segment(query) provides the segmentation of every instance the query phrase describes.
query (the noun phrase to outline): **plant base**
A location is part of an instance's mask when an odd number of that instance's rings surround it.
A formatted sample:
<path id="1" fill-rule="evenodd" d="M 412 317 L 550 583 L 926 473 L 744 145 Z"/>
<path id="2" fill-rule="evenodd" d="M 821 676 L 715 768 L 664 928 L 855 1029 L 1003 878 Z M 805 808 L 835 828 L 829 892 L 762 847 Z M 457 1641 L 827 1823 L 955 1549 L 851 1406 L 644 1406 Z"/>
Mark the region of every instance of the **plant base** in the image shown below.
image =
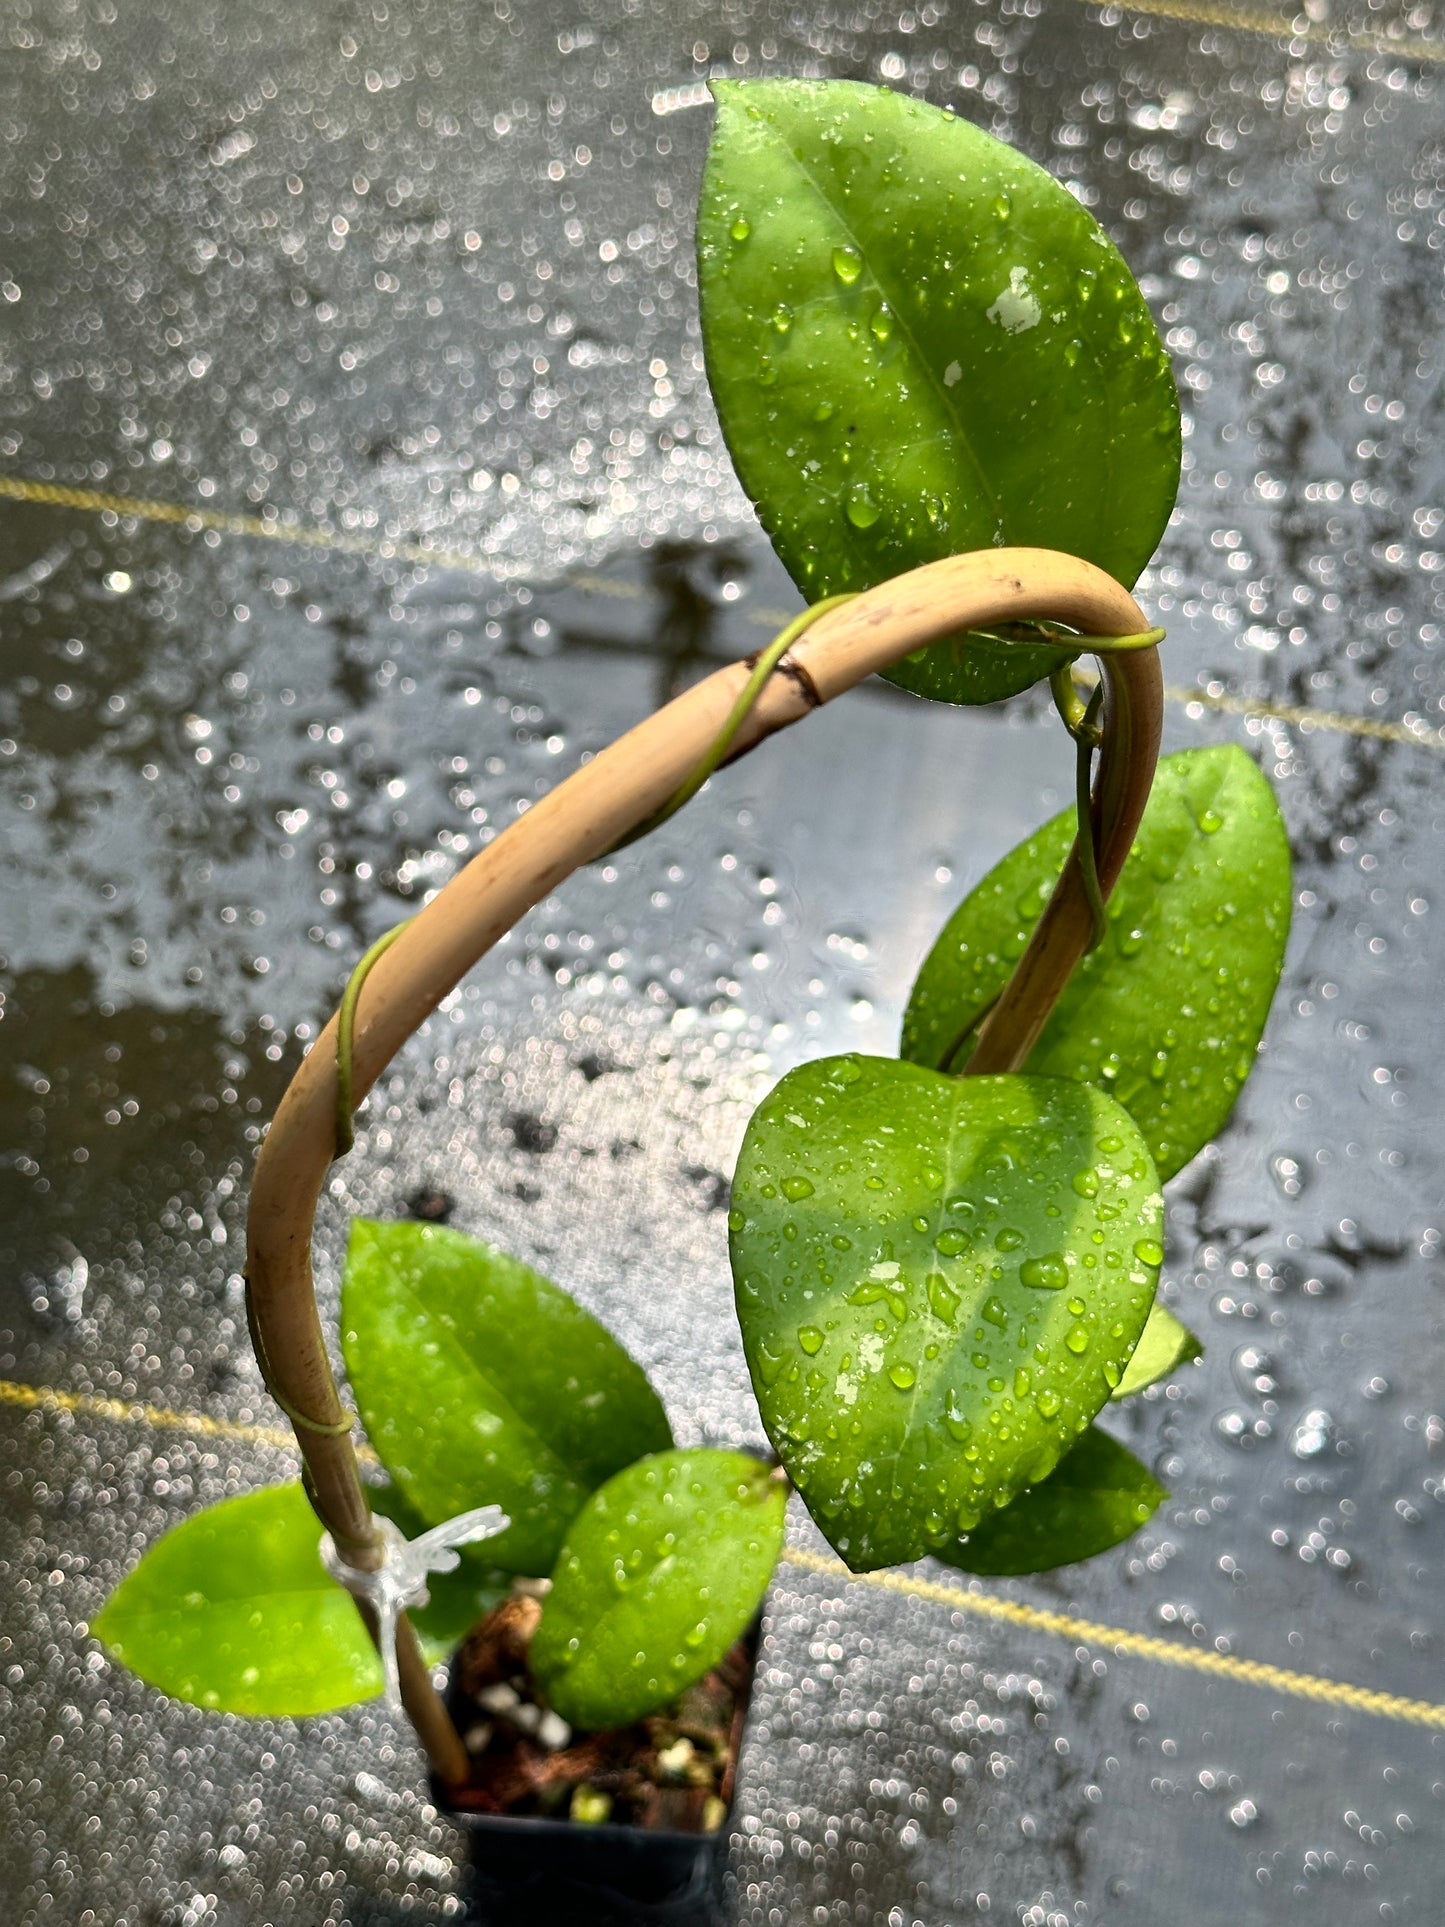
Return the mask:
<path id="1" fill-rule="evenodd" d="M 472 1757 L 472 1778 L 462 1789 L 433 1788 L 438 1803 L 470 1837 L 472 1864 L 472 1919 L 484 1923 L 589 1923 L 589 1927 L 630 1927 L 631 1922 L 703 1927 L 721 1918 L 722 1845 L 728 1834 L 736 1763 L 756 1660 L 759 1630 L 755 1625 L 714 1669 L 666 1710 L 625 1728 L 572 1734 L 540 1706 L 526 1671 L 527 1649 L 538 1612 L 536 1600 L 519 1589 L 473 1630 L 453 1663 L 446 1702 Z"/>

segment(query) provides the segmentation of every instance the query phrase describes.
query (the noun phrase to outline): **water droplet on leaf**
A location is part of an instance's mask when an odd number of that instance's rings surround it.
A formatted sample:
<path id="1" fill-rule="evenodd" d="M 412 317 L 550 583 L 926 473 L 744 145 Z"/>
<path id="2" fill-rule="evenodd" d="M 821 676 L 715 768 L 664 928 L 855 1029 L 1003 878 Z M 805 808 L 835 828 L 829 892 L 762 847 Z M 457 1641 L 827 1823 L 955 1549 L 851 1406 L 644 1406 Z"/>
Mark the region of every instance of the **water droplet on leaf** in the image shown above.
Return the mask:
<path id="1" fill-rule="evenodd" d="M 1022 1284 L 1030 1288 L 1050 1290 L 1061 1290 L 1068 1282 L 1067 1266 L 1061 1254 L 1052 1253 L 1044 1256 L 1026 1260 L 1020 1269 L 1019 1277 Z"/>
<path id="2" fill-rule="evenodd" d="M 952 1325 L 961 1296 L 940 1272 L 929 1273 L 926 1283 L 928 1302 L 935 1315 L 947 1324 Z"/>
<path id="3" fill-rule="evenodd" d="M 846 497 L 844 507 L 847 520 L 857 529 L 864 530 L 874 525 L 878 520 L 882 511 L 865 482 L 854 482 Z"/>

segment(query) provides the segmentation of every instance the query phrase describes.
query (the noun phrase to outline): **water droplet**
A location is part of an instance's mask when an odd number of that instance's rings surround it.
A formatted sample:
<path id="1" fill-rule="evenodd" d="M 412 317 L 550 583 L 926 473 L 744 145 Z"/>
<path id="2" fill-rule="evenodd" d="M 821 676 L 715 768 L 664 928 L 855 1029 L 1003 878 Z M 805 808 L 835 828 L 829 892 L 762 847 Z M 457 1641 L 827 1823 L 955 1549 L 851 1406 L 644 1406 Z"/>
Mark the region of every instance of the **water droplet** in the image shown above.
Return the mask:
<path id="1" fill-rule="evenodd" d="M 734 1208 L 728 1214 L 728 1228 L 730 1232 L 739 1233 L 746 1228 L 746 1216 L 740 1209 Z"/>
<path id="2" fill-rule="evenodd" d="M 772 1350 L 766 1342 L 761 1342 L 758 1351 L 758 1374 L 764 1385 L 771 1385 L 777 1378 L 784 1362 L 783 1354 Z"/>
<path id="3" fill-rule="evenodd" d="M 913 1387 L 916 1381 L 916 1374 L 913 1367 L 906 1362 L 900 1361 L 889 1369 L 888 1376 L 891 1382 L 900 1390 L 907 1390 Z"/>
<path id="4" fill-rule="evenodd" d="M 958 1404 L 956 1394 L 951 1392 L 944 1416 L 945 1424 L 953 1438 L 961 1444 L 966 1444 L 971 1437 L 973 1428 L 971 1423 Z M 977 1448 L 973 1448 L 972 1456 L 977 1456 Z"/>
<path id="5" fill-rule="evenodd" d="M 782 1179 L 780 1187 L 784 1197 L 793 1202 L 801 1201 L 813 1195 L 815 1187 L 806 1176 L 794 1175 Z"/>
<path id="6" fill-rule="evenodd" d="M 1061 1400 L 1059 1394 L 1051 1388 L 1045 1387 L 1037 1394 L 1035 1402 L 1038 1411 L 1045 1419 L 1054 1417 L 1061 1409 Z"/>
<path id="7" fill-rule="evenodd" d="M 1001 222 L 1007 222 L 1011 217 L 1011 197 L 1005 192 L 1000 192 L 995 198 L 992 204 L 992 209 L 995 219 Z"/>
<path id="8" fill-rule="evenodd" d="M 1090 1336 L 1085 1326 L 1076 1324 L 1066 1333 L 1064 1341 L 1066 1348 L 1075 1355 L 1079 1355 L 1087 1351 L 1090 1341 Z"/>
<path id="9" fill-rule="evenodd" d="M 1068 1269 L 1061 1253 L 1051 1253 L 1044 1256 L 1027 1259 L 1020 1268 L 1019 1279 L 1024 1286 L 1036 1289 L 1060 1290 L 1068 1283 Z"/>
<path id="10" fill-rule="evenodd" d="M 886 305 L 880 305 L 871 318 L 869 325 L 871 334 L 880 344 L 885 343 L 890 339 L 894 328 L 894 317 Z"/>
<path id="11" fill-rule="evenodd" d="M 1290 1450 L 1297 1459 L 1306 1459 L 1319 1456 L 1333 1443 L 1335 1436 L 1335 1424 L 1331 1414 L 1321 1407 L 1307 1412 L 1295 1427 L 1290 1440 Z"/>
<path id="12" fill-rule="evenodd" d="M 1027 1240 L 1023 1231 L 1010 1227 L 1003 1227 L 997 1234 L 995 1240 L 996 1249 L 1003 1251 L 1011 1251 L 1020 1248 Z"/>
<path id="13" fill-rule="evenodd" d="M 855 1056 L 849 1055 L 834 1060 L 828 1071 L 829 1081 L 836 1085 L 848 1086 L 857 1082 L 862 1077 L 862 1068 Z"/>
<path id="14" fill-rule="evenodd" d="M 991 1296 L 986 1302 L 981 1313 L 982 1318 L 1000 1329 L 1008 1325 L 1008 1312 L 1004 1301 L 996 1296 Z"/>
<path id="15" fill-rule="evenodd" d="M 967 1233 L 957 1228 L 945 1228 L 934 1240 L 936 1250 L 945 1257 L 954 1257 L 969 1251 L 971 1240 Z"/>
<path id="16" fill-rule="evenodd" d="M 1106 1360 L 1103 1365 L 1103 1376 L 1111 1390 L 1119 1385 L 1122 1375 L 1121 1368 L 1114 1360 Z"/>
<path id="17" fill-rule="evenodd" d="M 873 526 L 878 520 L 882 511 L 865 482 L 854 482 L 846 497 L 844 506 L 846 518 L 853 527 L 863 530 Z"/>
<path id="18" fill-rule="evenodd" d="M 1031 1387 L 1031 1375 L 1026 1368 L 1021 1367 L 1016 1370 L 1013 1385 L 1013 1393 L 1016 1398 L 1022 1399 L 1028 1395 Z"/>
<path id="19" fill-rule="evenodd" d="M 1120 953 L 1125 956 L 1134 956 L 1141 950 L 1145 941 L 1145 934 L 1142 929 L 1134 928 L 1119 936 L 1118 945 Z"/>
<path id="20" fill-rule="evenodd" d="M 838 246 L 833 249 L 831 258 L 833 270 L 840 281 L 849 286 L 855 284 L 862 274 L 864 265 L 861 255 L 857 249 L 850 246 Z"/>
<path id="21" fill-rule="evenodd" d="M 1161 1265 L 1164 1255 L 1163 1249 L 1159 1243 L 1152 1239 L 1141 1239 L 1134 1244 L 1133 1251 L 1135 1258 L 1145 1265 L 1156 1266 Z"/>
<path id="22" fill-rule="evenodd" d="M 780 303 L 775 309 L 772 316 L 772 324 L 776 332 L 781 335 L 786 335 L 791 329 L 793 318 L 792 310 L 785 304 Z"/>
<path id="23" fill-rule="evenodd" d="M 1198 827 L 1204 835 L 1212 835 L 1222 828 L 1224 819 L 1219 812 L 1212 808 L 1206 808 L 1198 818 Z"/>
<path id="24" fill-rule="evenodd" d="M 739 215 L 733 222 L 730 229 L 730 234 L 733 241 L 739 243 L 748 239 L 752 231 L 750 223 L 745 216 Z"/>
<path id="25" fill-rule="evenodd" d="M 1028 922 L 1036 921 L 1050 893 L 1050 884 L 1044 879 L 1030 886 L 1018 899 L 1015 905 L 1015 912 L 1022 919 Z"/>
<path id="26" fill-rule="evenodd" d="M 816 1354 L 822 1347 L 824 1340 L 824 1333 L 816 1326 L 802 1326 L 797 1333 L 798 1343 L 803 1351 L 810 1356 Z"/>
<path id="27" fill-rule="evenodd" d="M 684 1634 L 684 1644 L 694 1651 L 700 1648 L 706 1638 L 708 1630 L 708 1625 L 705 1620 L 699 1622 Z"/>
<path id="28" fill-rule="evenodd" d="M 952 1326 L 961 1296 L 940 1272 L 929 1273 L 926 1284 L 928 1302 L 935 1316 Z"/>
<path id="29" fill-rule="evenodd" d="M 816 424 L 826 423 L 836 411 L 836 403 L 825 399 L 818 404 L 814 411 L 813 419 Z"/>
<path id="30" fill-rule="evenodd" d="M 1097 1172 L 1091 1169 L 1085 1169 L 1075 1174 L 1072 1180 L 1072 1188 L 1077 1195 L 1086 1198 L 1094 1198 L 1099 1190 L 1099 1178 Z"/>

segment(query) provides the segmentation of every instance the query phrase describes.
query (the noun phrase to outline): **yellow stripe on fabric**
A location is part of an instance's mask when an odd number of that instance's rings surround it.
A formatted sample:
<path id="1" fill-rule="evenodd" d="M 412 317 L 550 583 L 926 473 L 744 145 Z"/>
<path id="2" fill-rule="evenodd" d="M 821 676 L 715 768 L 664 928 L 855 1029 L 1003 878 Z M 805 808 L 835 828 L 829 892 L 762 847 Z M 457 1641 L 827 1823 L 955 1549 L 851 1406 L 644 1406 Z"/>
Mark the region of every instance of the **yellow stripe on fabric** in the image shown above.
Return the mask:
<path id="1" fill-rule="evenodd" d="M 839 1561 L 801 1548 L 784 1548 L 783 1563 L 850 1586 L 867 1586 L 935 1603 L 985 1619 L 1127 1656 L 1374 1716 L 1445 1731 L 1445 1705 L 1407 1698 L 1142 1634 L 1054 1610 L 1035 1607 L 1002 1596 L 896 1572 L 854 1574 Z M 0 1404 L 186 1432 L 198 1438 L 223 1438 L 295 1450 L 294 1437 L 282 1429 L 157 1406 L 0 1380 Z M 378 1462 L 369 1448 L 361 1447 L 357 1455 L 373 1465 Z"/>
<path id="2" fill-rule="evenodd" d="M 1217 28 L 1322 47 L 1383 55 L 1409 63 L 1434 64 L 1445 60 L 1445 42 L 1411 36 L 1394 36 L 1385 31 L 1354 31 L 1326 22 L 1311 22 L 1301 13 L 1292 16 L 1254 8 L 1195 4 L 1190 0 L 1074 0 L 1078 4 L 1121 15 L 1152 17 L 1188 25 Z"/>
<path id="3" fill-rule="evenodd" d="M 57 1412 L 118 1423 L 137 1423 L 156 1430 L 179 1430 L 199 1438 L 223 1438 L 297 1452 L 296 1439 L 290 1429 L 249 1422 L 225 1420 L 202 1413 L 175 1410 L 146 1403 L 0 1380 L 0 1405 Z M 369 1447 L 357 1445 L 357 1456 L 365 1462 L 379 1463 Z"/>
<path id="4" fill-rule="evenodd" d="M 1031 1606 L 995 1595 L 894 1572 L 854 1574 L 840 1562 L 802 1549 L 786 1548 L 784 1562 L 821 1576 L 923 1599 L 975 1616 L 1145 1660 L 1352 1710 L 1445 1731 L 1445 1705 L 1407 1698 L 1133 1632 L 1061 1612 Z"/>
<path id="5" fill-rule="evenodd" d="M 372 559 L 427 563 L 479 575 L 489 574 L 485 562 L 465 552 L 342 532 L 275 519 L 238 515 L 160 500 L 122 496 L 19 477 L 0 475 L 0 498 L 125 517 L 362 556 Z M 1235 696 L 1168 685 L 1165 698 L 1174 705 L 1275 720 L 1307 731 L 1316 730 L 1439 750 L 1445 749 L 1445 729 Z M 565 578 L 559 586 L 618 599 L 640 600 L 645 592 L 635 584 L 585 572 Z M 772 631 L 793 619 L 799 612 L 757 608 L 746 611 L 749 620 Z"/>

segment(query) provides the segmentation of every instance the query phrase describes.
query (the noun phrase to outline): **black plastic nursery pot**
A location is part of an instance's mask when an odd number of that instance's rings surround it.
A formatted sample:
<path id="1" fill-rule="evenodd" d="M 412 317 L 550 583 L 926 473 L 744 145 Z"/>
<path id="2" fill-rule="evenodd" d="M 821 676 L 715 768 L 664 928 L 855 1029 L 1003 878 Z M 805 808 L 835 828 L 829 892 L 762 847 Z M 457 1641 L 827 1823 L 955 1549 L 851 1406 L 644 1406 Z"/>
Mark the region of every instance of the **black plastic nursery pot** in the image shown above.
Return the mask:
<path id="1" fill-rule="evenodd" d="M 446 1806 L 445 1795 L 437 1789 L 438 1803 L 470 1840 L 469 1918 L 481 1927 L 542 1926 L 630 1927 L 630 1923 L 706 1927 L 721 1919 L 722 1843 L 729 1833 L 728 1819 L 713 1833 L 684 1833 L 608 1823 L 583 1825 L 569 1820 L 462 1812 Z"/>
<path id="2" fill-rule="evenodd" d="M 543 1814 L 492 1813 L 458 1805 L 449 1791 L 433 1778 L 432 1791 L 436 1804 L 467 1837 L 470 1849 L 469 1918 L 478 1927 L 564 1927 L 647 1927 L 721 1927 L 725 1852 L 734 1810 L 733 1785 L 745 1730 L 761 1639 L 761 1621 L 755 1621 L 738 1644 L 746 1667 L 734 1694 L 726 1811 L 716 1828 L 705 1831 L 613 1821 L 587 1822 Z M 454 1664 L 446 1698 L 449 1712 L 465 1718 L 468 1702 Z"/>

